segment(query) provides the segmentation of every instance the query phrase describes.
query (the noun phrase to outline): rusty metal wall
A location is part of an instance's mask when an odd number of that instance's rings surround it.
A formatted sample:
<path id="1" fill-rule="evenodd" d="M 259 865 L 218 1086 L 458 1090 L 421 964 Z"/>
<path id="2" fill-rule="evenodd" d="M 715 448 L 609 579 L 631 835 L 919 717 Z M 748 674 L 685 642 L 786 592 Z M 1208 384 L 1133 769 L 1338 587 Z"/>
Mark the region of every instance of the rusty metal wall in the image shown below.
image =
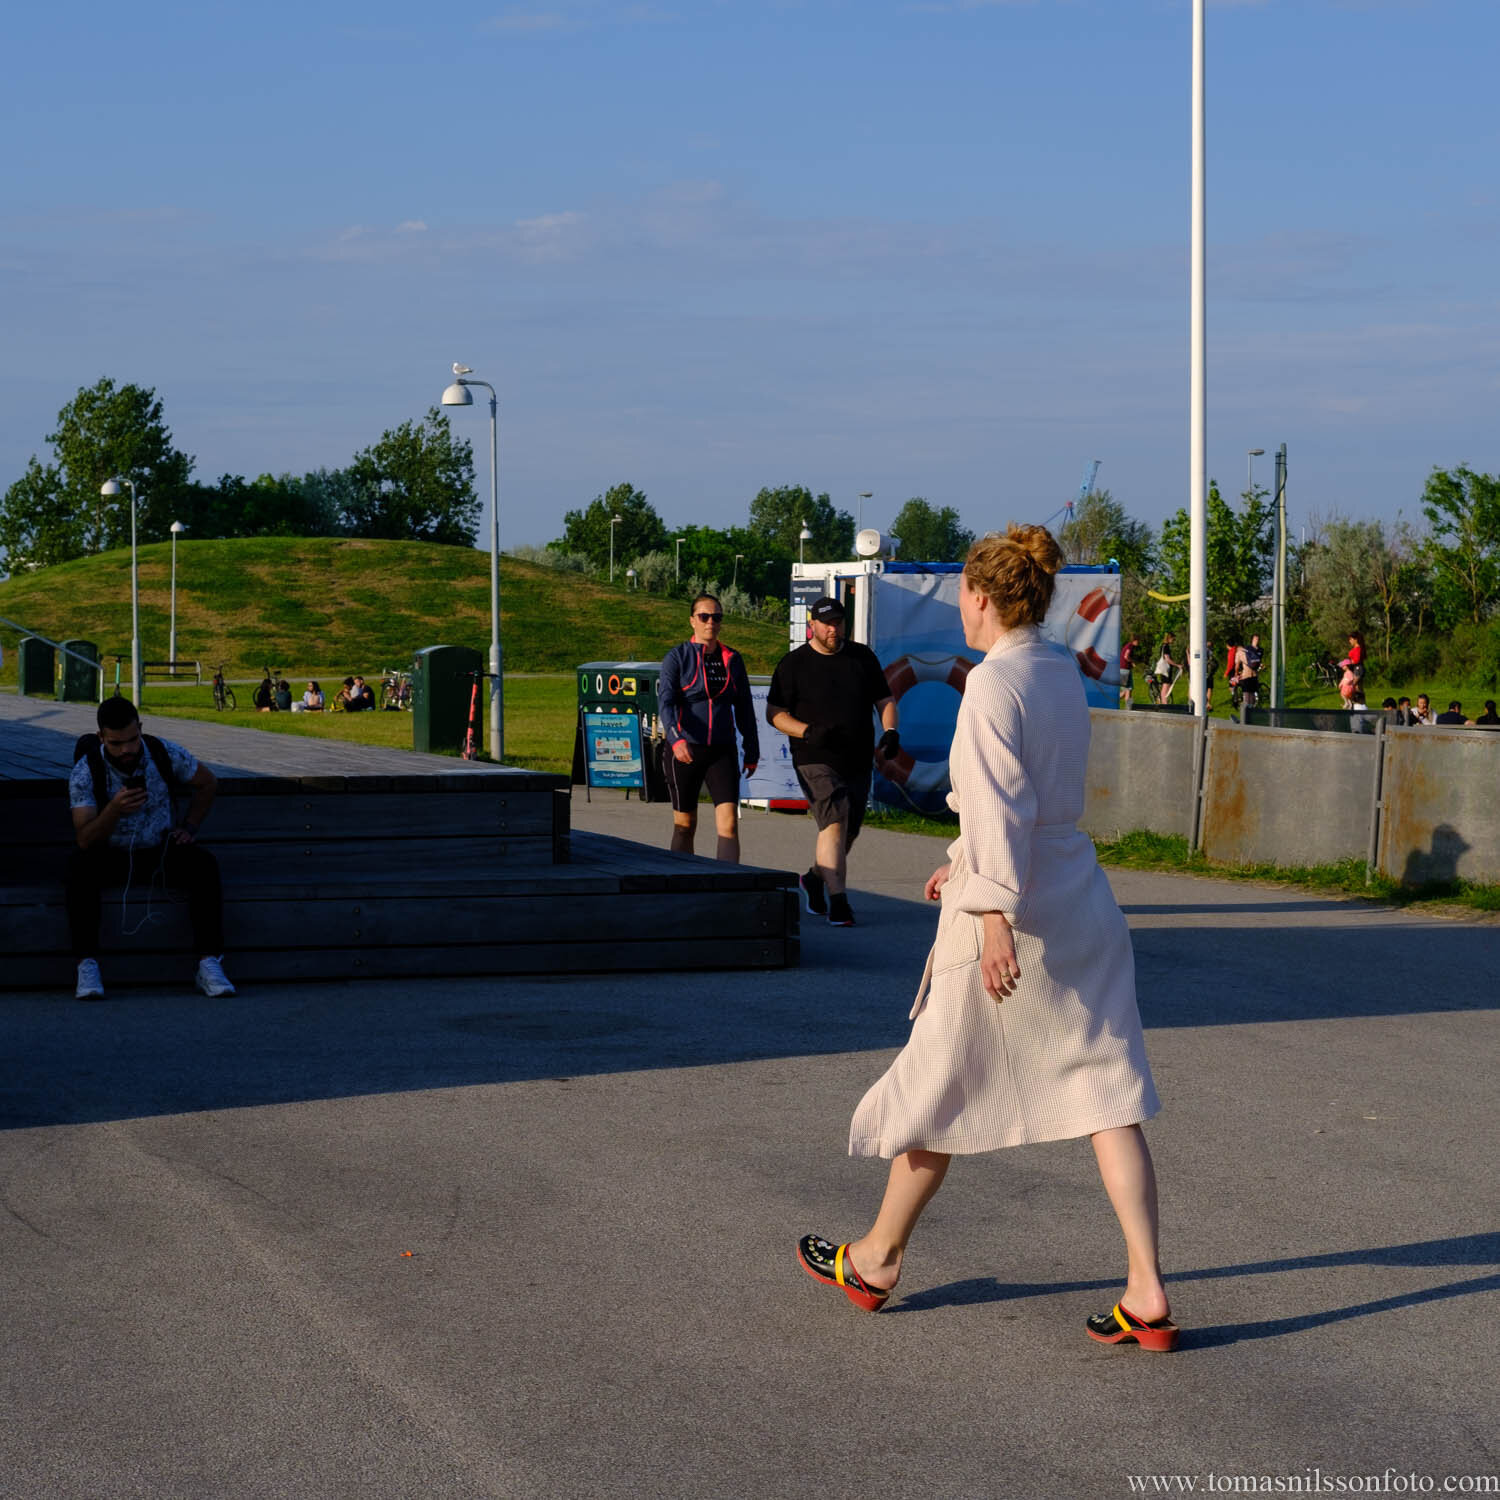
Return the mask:
<path id="1" fill-rule="evenodd" d="M 1091 738 L 1084 813 L 1080 826 L 1092 836 L 1109 839 L 1125 832 L 1142 830 L 1191 838 L 1195 797 L 1195 750 L 1200 735 L 1197 718 L 1163 713 L 1137 713 L 1112 709 L 1090 709 Z"/>
<path id="2" fill-rule="evenodd" d="M 1412 884 L 1461 878 L 1481 882 L 1500 882 L 1500 734 L 1469 728 L 1422 727 L 1388 731 L 1383 784 L 1381 833 L 1377 866 L 1383 875 Z"/>
<path id="3" fill-rule="evenodd" d="M 1205 761 L 1201 845 L 1210 860 L 1241 864 L 1268 862 L 1294 867 L 1368 857 L 1379 742 L 1375 736 L 1264 728 L 1211 722 Z"/>

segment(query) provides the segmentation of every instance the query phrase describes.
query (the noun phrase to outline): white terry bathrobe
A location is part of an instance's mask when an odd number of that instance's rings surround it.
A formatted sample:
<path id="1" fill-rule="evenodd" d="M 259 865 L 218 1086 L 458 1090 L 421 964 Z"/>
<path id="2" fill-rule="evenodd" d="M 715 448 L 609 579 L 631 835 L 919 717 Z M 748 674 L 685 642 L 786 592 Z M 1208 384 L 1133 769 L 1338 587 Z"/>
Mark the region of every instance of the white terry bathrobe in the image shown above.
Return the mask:
<path id="1" fill-rule="evenodd" d="M 1007 632 L 968 675 L 950 758 L 950 806 L 959 814 L 960 835 L 948 848 L 951 876 L 942 890 L 938 928 L 911 1014 L 914 1025 L 907 1045 L 858 1105 L 851 1124 L 850 1155 L 891 1157 L 915 1148 L 960 1154 L 1078 1136 L 1147 1120 L 1160 1109 L 1143 1046 L 1130 934 L 1087 835 L 1075 826 L 1082 813 L 1090 728 L 1085 694 L 1073 661 L 1030 626 Z M 1016 991 L 998 1004 L 984 989 L 979 967 L 983 912 L 1001 910 L 1012 924 L 1020 977 Z"/>

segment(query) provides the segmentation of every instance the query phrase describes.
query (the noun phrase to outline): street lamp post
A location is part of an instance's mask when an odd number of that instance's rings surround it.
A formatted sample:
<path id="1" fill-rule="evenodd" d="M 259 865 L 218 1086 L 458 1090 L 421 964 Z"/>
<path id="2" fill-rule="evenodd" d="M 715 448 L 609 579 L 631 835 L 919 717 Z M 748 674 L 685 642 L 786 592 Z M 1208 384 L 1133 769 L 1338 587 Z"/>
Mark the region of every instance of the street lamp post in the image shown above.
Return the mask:
<path id="1" fill-rule="evenodd" d="M 859 505 L 857 509 L 857 532 L 863 529 L 862 524 L 862 504 L 865 499 L 872 498 L 874 492 L 859 492 Z"/>
<path id="2" fill-rule="evenodd" d="M 675 571 L 674 576 L 676 581 L 680 583 L 680 549 L 686 537 L 677 537 L 675 540 Z"/>
<path id="3" fill-rule="evenodd" d="M 170 528 L 172 543 L 169 646 L 168 654 L 170 663 L 169 671 L 172 676 L 176 675 L 177 648 L 176 625 L 176 552 L 178 535 L 188 529 L 179 521 L 174 521 Z"/>
<path id="4" fill-rule="evenodd" d="M 1254 491 L 1253 480 L 1253 461 L 1256 456 L 1262 456 L 1266 450 L 1262 448 L 1247 450 L 1247 493 L 1253 495 Z"/>
<path id="5" fill-rule="evenodd" d="M 131 595 L 132 619 L 132 700 L 139 710 L 141 698 L 142 656 L 140 643 L 137 538 L 137 492 L 133 481 L 127 477 L 119 476 L 106 480 L 100 487 L 101 496 L 111 497 L 118 496 L 122 491 L 122 485 L 129 488 L 131 500 Z"/>
<path id="6" fill-rule="evenodd" d="M 737 576 L 738 562 L 744 559 L 744 554 L 736 554 L 734 558 L 732 581 L 732 587 L 737 587 Z"/>
<path id="7" fill-rule="evenodd" d="M 812 534 L 804 519 L 799 536 L 799 564 L 805 562 L 805 543 L 812 538 Z"/>
<path id="8" fill-rule="evenodd" d="M 609 553 L 609 580 L 612 585 L 615 570 L 614 555 L 615 527 L 624 519 L 616 513 L 611 519 L 609 525 L 610 548 Z"/>
<path id="9" fill-rule="evenodd" d="M 490 694 L 489 705 L 490 754 L 497 763 L 504 758 L 503 705 L 503 676 L 500 627 L 498 493 L 497 396 L 494 387 L 485 381 L 467 378 L 471 373 L 469 367 L 455 363 L 453 367 L 456 380 L 443 391 L 440 403 L 445 406 L 469 406 L 473 404 L 470 386 L 481 386 L 489 391 L 491 451 L 491 639 L 489 657 Z"/>

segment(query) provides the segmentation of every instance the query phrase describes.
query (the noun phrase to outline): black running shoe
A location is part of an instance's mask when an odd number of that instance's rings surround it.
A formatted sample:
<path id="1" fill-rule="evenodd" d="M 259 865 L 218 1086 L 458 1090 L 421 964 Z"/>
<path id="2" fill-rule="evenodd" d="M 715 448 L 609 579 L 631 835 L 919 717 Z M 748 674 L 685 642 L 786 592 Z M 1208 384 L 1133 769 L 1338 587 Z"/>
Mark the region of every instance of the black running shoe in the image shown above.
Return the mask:
<path id="1" fill-rule="evenodd" d="M 829 911 L 824 881 L 814 868 L 799 877 L 799 882 L 809 914 L 825 917 Z"/>
<path id="2" fill-rule="evenodd" d="M 855 918 L 846 895 L 843 893 L 829 894 L 827 919 L 830 925 L 845 927 L 855 926 Z"/>

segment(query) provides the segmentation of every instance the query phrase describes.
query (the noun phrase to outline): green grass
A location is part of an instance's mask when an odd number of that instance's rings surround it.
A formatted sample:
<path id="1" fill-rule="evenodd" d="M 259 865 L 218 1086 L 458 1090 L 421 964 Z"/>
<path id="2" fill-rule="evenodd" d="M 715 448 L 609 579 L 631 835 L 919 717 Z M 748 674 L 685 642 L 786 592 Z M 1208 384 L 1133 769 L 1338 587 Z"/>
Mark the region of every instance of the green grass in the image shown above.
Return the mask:
<path id="1" fill-rule="evenodd" d="M 331 538 L 252 538 L 183 542 L 178 548 L 178 655 L 203 662 L 206 673 L 222 660 L 231 678 L 257 677 L 267 663 L 295 678 L 339 679 L 354 672 L 377 679 L 382 669 L 407 665 L 416 649 L 436 644 L 464 645 L 487 653 L 490 630 L 489 558 L 485 552 L 423 543 Z M 507 673 L 564 673 L 586 660 L 660 660 L 670 646 L 688 636 L 687 601 L 654 596 L 501 557 L 502 635 Z M 50 638 L 93 640 L 105 657 L 129 653 L 131 626 L 128 548 L 65 563 L 0 582 L 0 614 Z M 169 640 L 171 544 L 157 543 L 139 548 L 141 635 L 145 660 L 166 660 Z M 731 616 L 724 633 L 754 673 L 769 672 L 786 648 L 786 626 Z M 6 650 L 5 679 L 14 683 L 16 632 L 0 626 Z"/>
<path id="2" fill-rule="evenodd" d="M 412 716 L 408 713 L 382 712 L 324 714 L 259 713 L 249 706 L 251 688 L 247 685 L 237 690 L 238 708 L 221 714 L 212 707 L 210 687 L 150 684 L 143 693 L 146 718 L 177 718 L 225 723 L 272 732 L 406 749 L 412 749 Z M 572 672 L 563 675 L 506 677 L 504 687 L 506 763 L 517 767 L 567 775 L 571 768 L 578 691 Z"/>
<path id="3" fill-rule="evenodd" d="M 1139 831 L 1108 841 L 1095 841 L 1101 864 L 1137 869 L 1210 876 L 1217 878 L 1289 885 L 1333 895 L 1350 895 L 1399 906 L 1430 904 L 1454 905 L 1480 911 L 1500 911 L 1500 887 L 1459 880 L 1409 888 L 1367 869 L 1365 861 L 1359 858 L 1308 867 L 1291 867 L 1269 864 L 1230 865 L 1210 862 L 1201 851 L 1190 851 L 1186 838 Z"/>

